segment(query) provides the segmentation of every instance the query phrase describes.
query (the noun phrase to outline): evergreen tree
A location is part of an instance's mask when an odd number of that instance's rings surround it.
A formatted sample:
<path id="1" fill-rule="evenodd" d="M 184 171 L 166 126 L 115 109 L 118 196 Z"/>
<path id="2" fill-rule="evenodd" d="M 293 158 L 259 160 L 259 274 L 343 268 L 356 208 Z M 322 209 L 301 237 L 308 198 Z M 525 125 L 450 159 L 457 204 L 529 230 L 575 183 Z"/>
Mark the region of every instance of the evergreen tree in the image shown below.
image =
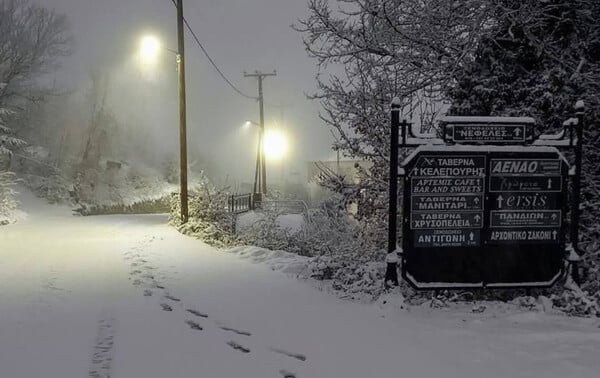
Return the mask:
<path id="1" fill-rule="evenodd" d="M 600 27 L 600 2 L 593 0 L 496 0 L 492 19 L 493 27 L 483 36 L 475 53 L 473 61 L 455 74 L 455 85 L 446 92 L 453 101 L 450 113 L 464 115 L 494 115 L 531 116 L 535 118 L 538 132 L 559 131 L 564 120 L 572 116 L 574 103 L 581 98 L 585 101 L 588 124 L 584 137 L 583 190 L 583 245 L 593 243 L 600 235 L 596 220 L 600 213 L 600 129 L 598 123 L 600 119 Z"/>
<path id="2" fill-rule="evenodd" d="M 0 166 L 0 168 L 8 169 L 8 162 L 11 156 L 14 149 L 24 146 L 26 144 L 25 141 L 12 135 L 13 133 L 11 129 L 6 124 L 6 120 L 14 113 L 10 110 L 0 106 L 0 162 L 5 161 L 5 167 Z"/>
<path id="3" fill-rule="evenodd" d="M 473 61 L 455 74 L 456 85 L 448 91 L 454 103 L 451 112 L 458 114 L 481 115 L 532 115 L 544 129 L 557 128 L 562 124 L 566 115 L 572 113 L 573 105 L 577 99 L 585 99 L 594 114 L 598 114 L 600 103 L 596 95 L 600 87 L 600 25 L 597 21 L 600 16 L 600 3 L 589 0 L 529 0 L 523 1 L 501 0 L 496 2 L 492 19 L 494 27 L 482 36 Z"/>

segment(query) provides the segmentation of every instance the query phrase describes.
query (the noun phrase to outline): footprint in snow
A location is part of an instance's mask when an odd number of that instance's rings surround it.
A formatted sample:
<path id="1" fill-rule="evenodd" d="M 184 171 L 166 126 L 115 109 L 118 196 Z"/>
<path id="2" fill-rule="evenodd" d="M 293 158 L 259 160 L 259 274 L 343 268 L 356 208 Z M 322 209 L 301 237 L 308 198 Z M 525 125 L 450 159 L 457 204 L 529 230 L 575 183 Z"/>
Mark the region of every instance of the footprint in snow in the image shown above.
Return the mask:
<path id="1" fill-rule="evenodd" d="M 240 330 L 233 328 L 222 326 L 218 327 L 223 330 L 235 333 L 239 335 L 250 336 L 251 336 L 251 333 L 249 332 Z"/>
<path id="2" fill-rule="evenodd" d="M 190 313 L 199 317 L 206 318 L 208 318 L 208 315 L 200 312 L 196 310 L 192 309 L 186 309 L 186 311 Z"/>
<path id="3" fill-rule="evenodd" d="M 167 311 L 169 312 L 173 311 L 172 307 L 170 305 L 163 303 L 160 304 L 160 305 L 163 311 Z"/>
<path id="4" fill-rule="evenodd" d="M 295 374 L 286 370 L 283 369 L 278 372 L 284 377 L 282 378 L 297 378 Z"/>
<path id="5" fill-rule="evenodd" d="M 91 359 L 91 363 L 89 373 L 89 378 L 109 378 L 111 375 L 113 356 L 114 336 L 114 319 L 110 318 L 99 321 L 99 323 L 95 346 L 94 346 Z"/>
<path id="6" fill-rule="evenodd" d="M 290 352 L 282 349 L 278 348 L 271 347 L 270 350 L 276 353 L 277 353 L 291 357 L 301 361 L 306 361 L 306 356 L 302 354 Z"/>
<path id="7" fill-rule="evenodd" d="M 152 284 L 152 288 L 160 289 L 164 289 L 166 288 L 158 283 L 159 282 L 153 281 Z"/>
<path id="8" fill-rule="evenodd" d="M 234 349 L 239 351 L 243 353 L 249 353 L 250 351 L 250 349 L 241 345 L 242 344 L 237 343 L 233 341 L 230 341 L 226 344 L 228 345 Z"/>
<path id="9" fill-rule="evenodd" d="M 152 291 L 149 289 L 145 289 L 144 292 L 144 296 L 148 297 L 151 296 L 152 296 Z"/>
<path id="10" fill-rule="evenodd" d="M 168 294 L 164 295 L 165 298 L 170 300 L 173 301 L 178 302 L 182 301 L 180 299 L 170 295 L 171 294 Z"/>
<path id="11" fill-rule="evenodd" d="M 197 322 L 190 320 L 186 320 L 185 323 L 191 328 L 195 330 L 203 330 L 203 329 Z"/>

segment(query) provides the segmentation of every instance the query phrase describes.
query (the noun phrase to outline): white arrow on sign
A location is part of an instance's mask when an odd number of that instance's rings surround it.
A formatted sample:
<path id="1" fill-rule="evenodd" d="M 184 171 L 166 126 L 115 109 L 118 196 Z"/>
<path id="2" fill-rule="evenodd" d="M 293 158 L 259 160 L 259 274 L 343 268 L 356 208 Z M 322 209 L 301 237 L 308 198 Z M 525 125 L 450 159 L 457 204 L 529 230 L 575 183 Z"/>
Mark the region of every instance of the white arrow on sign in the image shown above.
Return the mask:
<path id="1" fill-rule="evenodd" d="M 476 205 L 479 204 L 480 201 L 478 197 L 475 197 L 474 200 L 474 202 Z"/>
<path id="2" fill-rule="evenodd" d="M 473 232 L 470 232 L 469 237 L 470 241 L 474 241 L 474 236 Z"/>
<path id="3" fill-rule="evenodd" d="M 498 203 L 498 208 L 500 209 L 502 208 L 502 204 L 504 200 L 505 199 L 501 196 L 503 195 L 499 195 L 497 199 Z"/>
<path id="4" fill-rule="evenodd" d="M 552 181 L 552 180 L 550 177 L 548 180 L 548 185 L 547 189 L 551 189 Z"/>
<path id="5" fill-rule="evenodd" d="M 519 129 L 518 127 L 514 129 L 514 134 L 518 137 L 520 136 L 521 132 L 520 127 Z"/>
<path id="6" fill-rule="evenodd" d="M 557 216 L 554 212 L 551 216 L 552 221 L 553 220 L 556 220 L 557 218 Z"/>
<path id="7" fill-rule="evenodd" d="M 552 233 L 553 239 L 556 239 L 558 233 L 555 229 Z"/>
<path id="8" fill-rule="evenodd" d="M 475 221 L 478 222 L 479 222 L 481 218 L 477 213 L 474 217 Z"/>

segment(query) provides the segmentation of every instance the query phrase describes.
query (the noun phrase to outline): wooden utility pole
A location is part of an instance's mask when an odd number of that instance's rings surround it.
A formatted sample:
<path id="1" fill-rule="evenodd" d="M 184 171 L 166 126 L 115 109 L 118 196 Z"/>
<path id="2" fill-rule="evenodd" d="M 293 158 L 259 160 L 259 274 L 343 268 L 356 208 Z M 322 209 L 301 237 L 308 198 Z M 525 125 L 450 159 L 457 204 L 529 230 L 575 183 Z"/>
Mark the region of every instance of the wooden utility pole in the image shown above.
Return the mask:
<path id="1" fill-rule="evenodd" d="M 262 185 L 261 186 L 261 191 L 263 195 L 267 195 L 266 172 L 266 162 L 264 148 L 264 135 L 265 131 L 264 122 L 264 109 L 263 86 L 263 79 L 268 76 L 276 76 L 276 70 L 271 73 L 263 73 L 259 71 L 255 71 L 254 73 L 250 74 L 244 72 L 244 77 L 256 77 L 258 80 L 258 90 L 259 94 L 258 101 L 259 99 L 260 121 L 259 142 L 260 150 L 260 159 L 261 177 L 260 181 Z"/>
<path id="2" fill-rule="evenodd" d="M 177 23 L 178 45 L 177 59 L 178 67 L 179 91 L 179 113 L 180 125 L 179 129 L 180 149 L 180 197 L 181 219 L 184 224 L 188 221 L 188 199 L 187 176 L 187 148 L 186 125 L 186 99 L 185 76 L 185 59 L 184 34 L 183 0 L 177 0 Z"/>

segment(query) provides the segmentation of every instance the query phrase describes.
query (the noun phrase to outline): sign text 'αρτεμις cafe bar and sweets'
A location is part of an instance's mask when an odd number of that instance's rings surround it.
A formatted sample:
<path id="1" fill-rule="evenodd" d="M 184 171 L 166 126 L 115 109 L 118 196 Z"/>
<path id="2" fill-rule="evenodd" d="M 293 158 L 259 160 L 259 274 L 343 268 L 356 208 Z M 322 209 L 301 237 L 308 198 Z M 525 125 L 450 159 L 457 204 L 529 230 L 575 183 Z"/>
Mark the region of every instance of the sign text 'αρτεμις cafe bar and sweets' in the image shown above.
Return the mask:
<path id="1" fill-rule="evenodd" d="M 414 247 L 468 247 L 479 246 L 481 242 L 480 230 L 483 226 L 486 161 L 486 156 L 466 155 L 450 155 L 446 156 L 436 155 L 420 155 L 410 173 L 411 199 L 410 229 L 414 231 Z"/>

